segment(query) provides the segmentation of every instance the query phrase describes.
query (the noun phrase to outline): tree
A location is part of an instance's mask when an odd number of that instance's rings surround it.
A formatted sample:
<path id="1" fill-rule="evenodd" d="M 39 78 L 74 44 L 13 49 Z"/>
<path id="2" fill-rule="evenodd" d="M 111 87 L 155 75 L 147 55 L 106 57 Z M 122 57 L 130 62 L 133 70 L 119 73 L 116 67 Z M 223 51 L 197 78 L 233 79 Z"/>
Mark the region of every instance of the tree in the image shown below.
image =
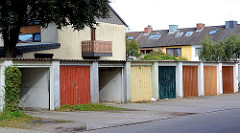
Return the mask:
<path id="1" fill-rule="evenodd" d="M 135 40 L 131 39 L 133 40 L 128 40 L 127 38 L 129 37 L 126 37 L 126 47 L 127 56 L 134 56 L 139 57 L 140 55 L 139 50 L 140 48 L 139 49 L 139 45 Z"/>
<path id="2" fill-rule="evenodd" d="M 202 49 L 200 52 L 200 58 L 201 60 L 210 61 L 225 61 L 236 60 L 240 58 L 240 36 L 235 35 L 237 34 L 232 34 L 231 36 L 223 40 L 218 42 L 214 42 L 212 38 L 209 36 L 204 39 L 201 43 L 202 47 Z"/>
<path id="3" fill-rule="evenodd" d="M 59 29 L 68 25 L 72 25 L 75 30 L 81 30 L 86 26 L 93 27 L 94 24 L 96 24 L 96 19 L 108 17 L 108 0 L 0 0 L 0 32 L 2 35 L 4 41 L 4 45 L 5 57 L 15 57 L 15 48 L 18 41 L 18 36 L 20 32 L 21 27 L 26 26 L 34 22 L 39 21 L 41 26 L 45 28 L 47 27 L 49 23 L 55 23 Z"/>

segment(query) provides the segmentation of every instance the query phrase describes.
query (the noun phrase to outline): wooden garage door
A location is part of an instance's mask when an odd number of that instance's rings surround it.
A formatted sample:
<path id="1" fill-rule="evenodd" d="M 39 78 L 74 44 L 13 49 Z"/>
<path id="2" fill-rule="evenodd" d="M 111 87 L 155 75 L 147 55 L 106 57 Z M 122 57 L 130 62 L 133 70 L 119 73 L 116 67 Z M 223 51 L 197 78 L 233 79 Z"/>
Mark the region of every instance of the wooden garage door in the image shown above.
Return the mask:
<path id="1" fill-rule="evenodd" d="M 85 104 L 90 103 L 90 67 L 86 66 L 61 66 L 60 69 L 60 86 L 61 90 L 60 93 L 61 101 L 61 105 L 67 104 L 71 105 L 80 104 Z"/>
<path id="2" fill-rule="evenodd" d="M 222 75 L 223 89 L 223 93 L 226 94 L 230 93 L 234 93 L 234 89 L 233 84 L 234 83 L 233 80 L 233 66 L 223 66 L 222 69 Z"/>
<path id="3" fill-rule="evenodd" d="M 160 99 L 171 98 L 176 98 L 176 79 L 175 72 L 176 74 L 175 69 L 177 69 L 173 66 L 160 66 L 159 69 L 159 97 Z"/>
<path id="4" fill-rule="evenodd" d="M 204 66 L 204 95 L 207 96 L 213 95 L 217 95 L 217 67 L 215 66 Z"/>
<path id="5" fill-rule="evenodd" d="M 132 102 L 143 101 L 147 101 L 151 100 L 152 96 L 152 67 L 150 66 L 133 66 L 135 67 L 131 67 L 131 100 Z"/>
<path id="6" fill-rule="evenodd" d="M 196 66 L 183 66 L 183 96 L 186 97 L 198 96 L 198 67 Z"/>

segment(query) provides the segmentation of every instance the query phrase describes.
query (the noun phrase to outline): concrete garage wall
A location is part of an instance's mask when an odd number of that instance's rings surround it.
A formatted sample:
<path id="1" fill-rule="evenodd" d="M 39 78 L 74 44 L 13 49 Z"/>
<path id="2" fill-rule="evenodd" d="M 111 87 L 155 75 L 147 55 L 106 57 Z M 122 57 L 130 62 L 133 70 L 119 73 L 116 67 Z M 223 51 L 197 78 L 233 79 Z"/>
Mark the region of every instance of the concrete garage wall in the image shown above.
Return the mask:
<path id="1" fill-rule="evenodd" d="M 48 82 L 49 76 L 49 70 L 46 68 L 23 68 L 21 69 L 20 69 L 22 73 L 22 82 L 21 87 L 20 102 L 19 106 L 22 107 L 22 106 L 28 108 L 40 108 L 49 109 L 49 80 Z"/>
<path id="2" fill-rule="evenodd" d="M 100 93 L 99 94 L 100 102 L 121 102 L 122 86 L 122 68 L 100 68 L 99 71 L 99 89 Z"/>

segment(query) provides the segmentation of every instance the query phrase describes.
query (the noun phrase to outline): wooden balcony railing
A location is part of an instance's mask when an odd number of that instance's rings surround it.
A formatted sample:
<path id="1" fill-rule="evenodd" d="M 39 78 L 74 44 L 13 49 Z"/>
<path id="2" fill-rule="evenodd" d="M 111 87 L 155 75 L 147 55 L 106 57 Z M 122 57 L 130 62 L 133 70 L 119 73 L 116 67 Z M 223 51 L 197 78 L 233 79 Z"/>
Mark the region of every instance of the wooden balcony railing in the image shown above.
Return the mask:
<path id="1" fill-rule="evenodd" d="M 93 40 L 88 40 L 86 41 L 82 41 L 82 57 L 85 58 L 98 58 L 102 56 L 112 56 L 112 43 L 111 41 L 107 41 Z"/>

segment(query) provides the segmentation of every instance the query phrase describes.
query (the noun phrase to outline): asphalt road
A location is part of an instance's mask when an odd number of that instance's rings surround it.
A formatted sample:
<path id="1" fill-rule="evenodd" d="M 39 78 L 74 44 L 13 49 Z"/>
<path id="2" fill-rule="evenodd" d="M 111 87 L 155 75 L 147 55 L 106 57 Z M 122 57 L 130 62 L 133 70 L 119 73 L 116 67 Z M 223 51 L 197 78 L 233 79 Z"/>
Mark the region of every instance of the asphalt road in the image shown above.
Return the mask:
<path id="1" fill-rule="evenodd" d="M 239 108 L 237 109 L 225 110 L 214 112 L 198 114 L 179 117 L 171 119 L 152 122 L 140 124 L 124 126 L 110 128 L 88 131 L 90 133 L 240 133 L 240 110 Z"/>

